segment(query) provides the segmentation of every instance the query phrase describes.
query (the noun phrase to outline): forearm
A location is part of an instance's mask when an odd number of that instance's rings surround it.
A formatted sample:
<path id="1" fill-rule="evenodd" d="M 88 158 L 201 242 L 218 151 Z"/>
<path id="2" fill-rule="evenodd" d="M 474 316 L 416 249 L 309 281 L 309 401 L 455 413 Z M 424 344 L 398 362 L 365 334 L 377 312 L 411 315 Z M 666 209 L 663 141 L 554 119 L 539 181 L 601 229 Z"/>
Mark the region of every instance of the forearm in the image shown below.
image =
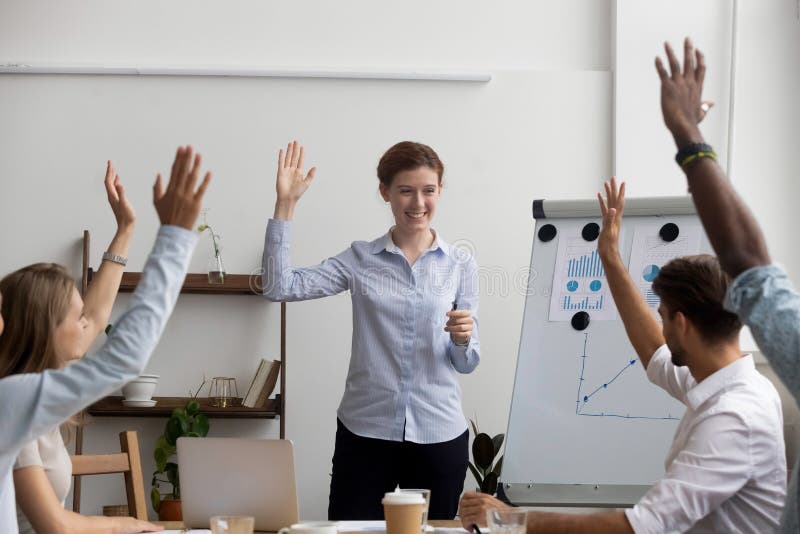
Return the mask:
<path id="1" fill-rule="evenodd" d="M 766 243 L 761 229 L 750 211 L 735 191 L 718 164 L 709 158 L 703 158 L 688 165 L 686 171 L 689 186 L 697 211 L 712 245 L 725 272 L 734 278 L 751 267 L 770 264 L 770 259 Z"/>
<path id="2" fill-rule="evenodd" d="M 634 532 L 623 512 L 618 512 L 599 514 L 574 514 L 532 512 L 528 514 L 527 534 L 535 534 L 545 532 L 551 534 L 629 534 Z"/>
<path id="3" fill-rule="evenodd" d="M 653 315 L 627 271 L 623 263 L 619 251 L 615 248 L 608 250 L 601 251 L 600 255 L 607 281 L 627 334 L 644 367 L 646 368 L 654 352 L 665 343 L 660 325 Z"/>
<path id="4" fill-rule="evenodd" d="M 753 215 L 738 195 L 717 162 L 709 158 L 699 158 L 685 167 L 688 184 L 699 216 L 724 271 L 734 278 L 749 268 L 770 263 L 769 254 L 763 234 Z M 704 142 L 699 130 L 695 127 L 673 132 L 676 145 L 679 150 L 688 144 Z"/>
<path id="5" fill-rule="evenodd" d="M 294 210 L 296 206 L 296 201 L 280 200 L 280 199 L 276 201 L 273 218 L 277 220 L 281 220 L 290 221 L 293 219 Z"/>
<path id="6" fill-rule="evenodd" d="M 125 534 L 139 531 L 135 526 L 133 518 L 123 517 L 84 516 L 61 507 L 57 514 L 50 517 L 29 517 L 36 532 L 45 532 L 53 534 Z"/>
<path id="7" fill-rule="evenodd" d="M 112 261 L 102 261 L 99 268 L 92 281 L 84 298 L 84 308 L 83 313 L 89 324 L 89 333 L 85 336 L 86 342 L 83 352 L 85 352 L 94 340 L 106 327 L 120 284 L 125 267 Z M 127 257 L 130 243 L 133 233 L 133 225 L 119 229 L 106 250 L 112 254 Z"/>

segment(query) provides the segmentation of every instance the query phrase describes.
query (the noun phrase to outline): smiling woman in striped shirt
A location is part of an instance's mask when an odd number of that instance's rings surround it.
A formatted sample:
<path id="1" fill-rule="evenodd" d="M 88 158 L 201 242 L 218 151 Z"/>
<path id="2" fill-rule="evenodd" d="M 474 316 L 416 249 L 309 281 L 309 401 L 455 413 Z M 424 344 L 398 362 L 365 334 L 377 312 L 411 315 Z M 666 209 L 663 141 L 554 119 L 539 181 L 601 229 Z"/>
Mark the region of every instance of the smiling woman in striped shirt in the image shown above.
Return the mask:
<path id="1" fill-rule="evenodd" d="M 452 519 L 456 514 L 467 468 L 468 434 L 456 373 L 471 373 L 479 363 L 479 346 L 477 329 L 478 289 L 477 264 L 472 256 L 446 243 L 430 225 L 442 191 L 443 163 L 429 146 L 408 141 L 396 144 L 383 155 L 378 166 L 379 191 L 390 206 L 396 223 L 388 232 L 371 241 L 357 241 L 341 253 L 312 268 L 293 268 L 290 259 L 291 222 L 296 204 L 312 182 L 316 169 L 303 170 L 304 150 L 295 141 L 279 152 L 274 218 L 267 225 L 264 254 L 264 296 L 273 301 L 293 301 L 313 299 L 350 291 L 353 305 L 353 332 L 350 365 L 344 395 L 339 407 L 329 506 L 329 520 L 383 519 L 381 500 L 383 493 L 399 486 L 431 489 L 430 519 Z"/>

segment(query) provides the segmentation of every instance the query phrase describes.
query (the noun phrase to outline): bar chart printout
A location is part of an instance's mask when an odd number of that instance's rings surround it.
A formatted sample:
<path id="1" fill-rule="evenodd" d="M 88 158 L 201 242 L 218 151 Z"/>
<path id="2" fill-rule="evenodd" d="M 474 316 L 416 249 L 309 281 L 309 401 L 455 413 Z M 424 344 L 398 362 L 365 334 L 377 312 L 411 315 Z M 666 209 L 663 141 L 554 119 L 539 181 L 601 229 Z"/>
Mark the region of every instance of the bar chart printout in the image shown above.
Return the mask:
<path id="1" fill-rule="evenodd" d="M 616 310 L 606 282 L 605 275 L 599 255 L 596 249 L 596 242 L 587 242 L 581 237 L 566 236 L 559 241 L 551 295 L 549 321 L 569 321 L 576 312 L 583 311 L 589 312 L 592 320 L 612 320 L 616 318 Z"/>

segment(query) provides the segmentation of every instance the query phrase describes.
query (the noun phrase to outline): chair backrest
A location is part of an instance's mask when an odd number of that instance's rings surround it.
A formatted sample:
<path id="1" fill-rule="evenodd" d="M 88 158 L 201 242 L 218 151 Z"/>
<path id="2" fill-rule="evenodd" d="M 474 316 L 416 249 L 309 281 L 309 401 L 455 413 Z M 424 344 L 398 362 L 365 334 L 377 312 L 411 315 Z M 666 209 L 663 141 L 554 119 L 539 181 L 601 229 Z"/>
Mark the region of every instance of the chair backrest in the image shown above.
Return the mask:
<path id="1" fill-rule="evenodd" d="M 142 520 L 147 520 L 147 513 L 143 479 L 137 433 L 133 431 L 124 431 L 119 434 L 121 453 L 97 455 L 71 455 L 73 475 L 87 475 L 117 473 L 124 473 L 129 513 L 133 517 Z"/>

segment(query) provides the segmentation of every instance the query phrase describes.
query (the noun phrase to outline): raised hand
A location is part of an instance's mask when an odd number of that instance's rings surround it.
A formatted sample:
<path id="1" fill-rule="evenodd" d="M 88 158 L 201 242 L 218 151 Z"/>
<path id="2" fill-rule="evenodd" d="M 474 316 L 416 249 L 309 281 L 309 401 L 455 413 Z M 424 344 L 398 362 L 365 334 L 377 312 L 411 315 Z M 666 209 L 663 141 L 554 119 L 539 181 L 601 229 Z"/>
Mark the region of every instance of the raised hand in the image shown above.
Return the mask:
<path id="1" fill-rule="evenodd" d="M 194 154 L 193 150 L 189 145 L 185 147 L 179 147 L 172 166 L 170 180 L 165 190 L 162 184 L 162 175 L 158 174 L 153 188 L 154 196 L 154 204 L 162 225 L 174 225 L 193 230 L 200 211 L 203 197 L 211 179 L 211 173 L 207 171 L 200 186 L 195 190 L 195 186 L 200 172 L 201 160 L 201 154 Z"/>
<path id="2" fill-rule="evenodd" d="M 127 197 L 119 176 L 116 172 L 112 162 L 108 159 L 105 180 L 105 186 L 109 204 L 117 221 L 118 231 L 124 231 L 133 228 L 136 218 L 134 210 Z"/>
<path id="3" fill-rule="evenodd" d="M 655 58 L 655 66 L 661 80 L 661 104 L 664 120 L 667 127 L 671 132 L 679 148 L 694 142 L 702 142 L 702 136 L 699 131 L 697 124 L 702 120 L 712 103 L 702 101 L 702 92 L 706 68 L 704 55 L 699 50 L 695 50 L 690 39 L 686 38 L 684 44 L 684 60 L 683 71 L 675 53 L 669 43 L 665 43 L 665 49 L 669 65 L 669 73 L 664 66 L 660 57 Z"/>
<path id="4" fill-rule="evenodd" d="M 597 195 L 600 206 L 603 219 L 603 225 L 598 240 L 598 252 L 602 255 L 613 253 L 619 254 L 619 238 L 625 199 L 625 184 L 623 181 L 618 188 L 616 178 L 612 177 L 610 181 L 604 182 L 606 197 L 605 202 L 601 193 Z"/>
<path id="5" fill-rule="evenodd" d="M 313 180 L 317 167 L 313 167 L 305 174 L 303 170 L 304 160 L 304 148 L 296 140 L 287 145 L 286 152 L 282 148 L 279 152 L 276 185 L 277 197 L 276 201 L 275 218 L 287 220 L 291 218 L 295 205 L 308 188 Z"/>

